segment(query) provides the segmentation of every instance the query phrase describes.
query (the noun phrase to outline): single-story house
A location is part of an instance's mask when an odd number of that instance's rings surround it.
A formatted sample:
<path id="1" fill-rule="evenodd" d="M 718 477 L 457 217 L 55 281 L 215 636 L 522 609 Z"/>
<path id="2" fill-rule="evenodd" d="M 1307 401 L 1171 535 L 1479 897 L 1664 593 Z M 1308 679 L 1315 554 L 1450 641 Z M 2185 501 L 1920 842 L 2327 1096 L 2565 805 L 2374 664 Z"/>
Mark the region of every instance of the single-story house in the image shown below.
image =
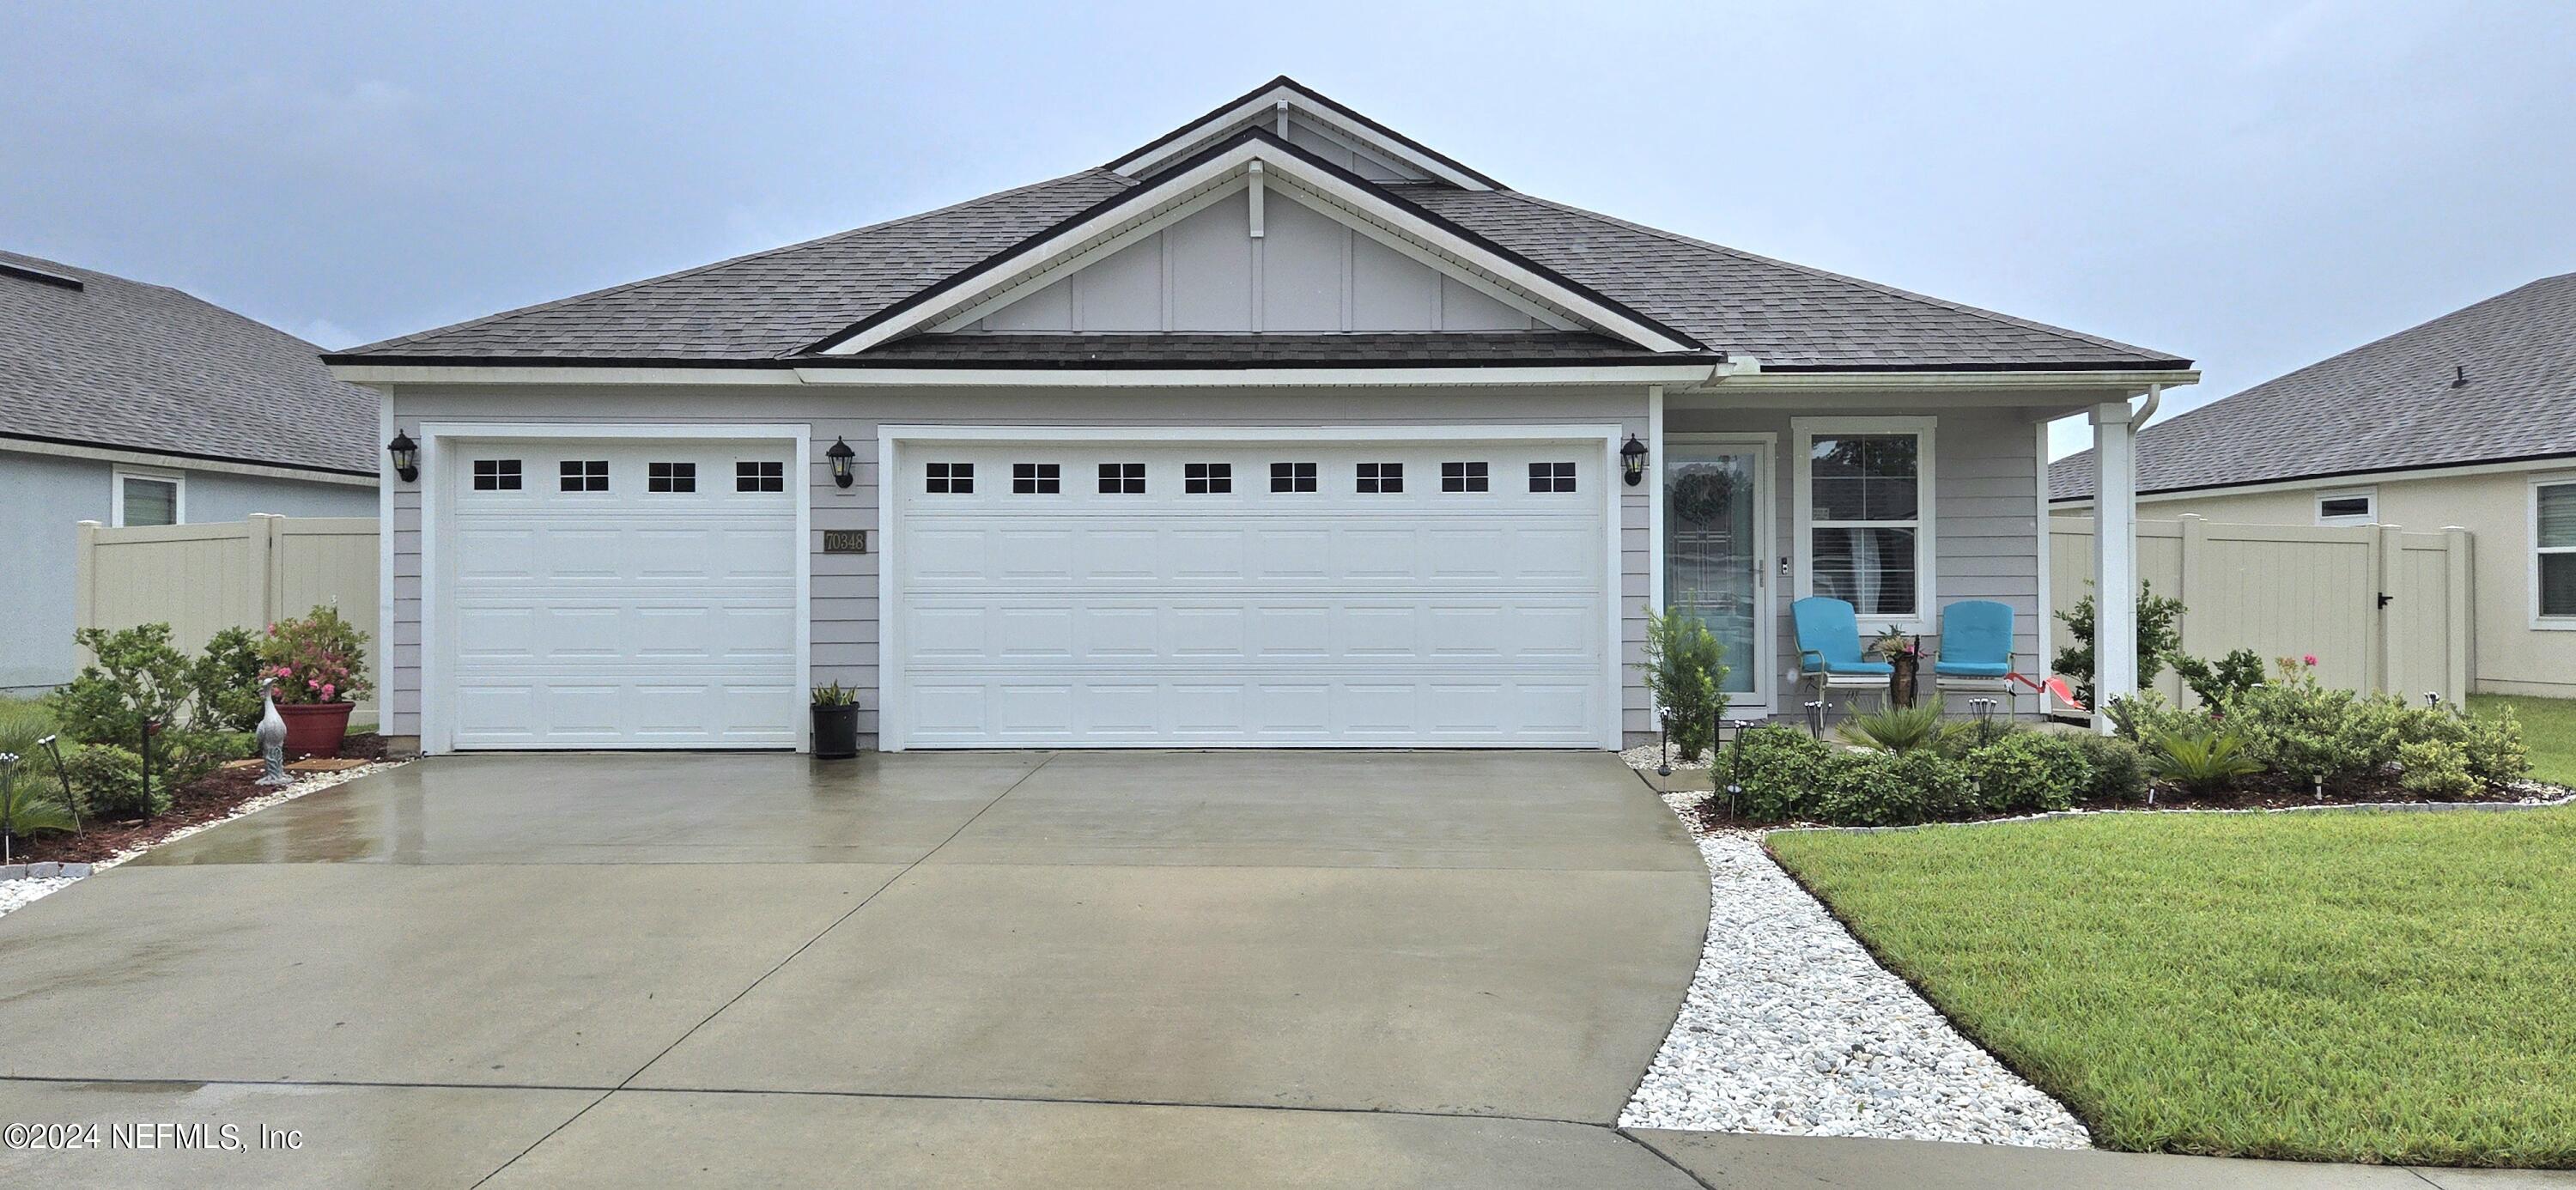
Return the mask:
<path id="1" fill-rule="evenodd" d="M 145 526 L 237 521 L 255 511 L 290 516 L 374 516 L 377 502 L 376 394 L 330 377 L 313 344 L 179 291 L 0 250 L 0 554 L 0 692 L 33 693 L 67 681 L 75 672 L 77 525 Z"/>
<path id="2" fill-rule="evenodd" d="M 1649 605 L 1687 608 L 1729 644 L 1738 712 L 1798 714 L 1787 604 L 1813 592 L 1852 600 L 1865 627 L 1935 634 L 1945 603 L 1994 598 L 2015 608 L 2021 654 L 2036 655 L 2045 560 L 2044 422 L 2090 410 L 2106 442 L 2128 442 L 2131 398 L 2196 378 L 2187 359 L 1725 248 L 1532 196 L 1283 77 L 1100 166 L 906 218 L 331 355 L 336 374 L 385 393 L 380 440 L 415 447 L 418 478 L 385 485 L 391 732 L 427 749 L 800 747 L 809 682 L 854 686 L 877 747 L 1616 747 L 1654 738 L 1637 670 Z"/>
<path id="3" fill-rule="evenodd" d="M 2576 697 L 2576 273 L 2545 278 L 2308 366 L 2147 428 L 2136 436 L 2140 514 L 2162 520 L 2192 513 L 2218 523 L 2313 526 L 2382 525 L 2421 531 L 2467 528 L 2473 543 L 2471 688 L 2481 692 Z M 2050 468 L 2054 507 L 2059 516 L 2090 516 L 2098 462 L 2087 452 L 2062 459 Z"/>

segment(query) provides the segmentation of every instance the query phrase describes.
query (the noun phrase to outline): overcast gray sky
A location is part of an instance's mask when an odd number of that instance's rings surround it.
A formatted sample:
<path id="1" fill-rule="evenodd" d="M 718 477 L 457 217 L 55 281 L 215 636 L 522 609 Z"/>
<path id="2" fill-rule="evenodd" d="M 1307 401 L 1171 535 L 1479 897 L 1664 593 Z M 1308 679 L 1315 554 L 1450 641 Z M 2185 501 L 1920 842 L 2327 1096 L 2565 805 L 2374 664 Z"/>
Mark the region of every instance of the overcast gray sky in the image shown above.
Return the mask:
<path id="1" fill-rule="evenodd" d="M 182 288 L 335 348 L 864 224 L 1098 164 L 1278 73 L 1288 73 L 1523 190 L 1755 251 L 2180 353 L 2200 360 L 2208 380 L 2170 404 L 2185 408 L 2543 275 L 2576 270 L 2576 3 L 2217 3 L 2118 13 L 2096 4 L 1736 4 L 866 5 L 558 5 L 520 1 L 424 15 L 342 3 L 10 4 L 0 15 L 0 246 Z"/>

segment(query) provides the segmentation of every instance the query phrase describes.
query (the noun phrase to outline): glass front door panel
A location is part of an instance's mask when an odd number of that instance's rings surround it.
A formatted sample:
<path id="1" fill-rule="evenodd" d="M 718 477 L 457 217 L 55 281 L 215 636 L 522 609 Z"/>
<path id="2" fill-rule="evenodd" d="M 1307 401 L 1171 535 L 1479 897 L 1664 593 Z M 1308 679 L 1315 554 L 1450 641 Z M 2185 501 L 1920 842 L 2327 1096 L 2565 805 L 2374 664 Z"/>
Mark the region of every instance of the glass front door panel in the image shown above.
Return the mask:
<path id="1" fill-rule="evenodd" d="M 1757 447 L 1681 446 L 1669 452 L 1665 480 L 1666 518 L 1665 605 L 1669 614 L 1687 613 L 1701 619 L 1725 648 L 1729 672 L 1722 688 L 1733 694 L 1755 694 L 1760 670 L 1755 636 L 1762 619 L 1763 572 L 1759 536 L 1761 453 Z"/>

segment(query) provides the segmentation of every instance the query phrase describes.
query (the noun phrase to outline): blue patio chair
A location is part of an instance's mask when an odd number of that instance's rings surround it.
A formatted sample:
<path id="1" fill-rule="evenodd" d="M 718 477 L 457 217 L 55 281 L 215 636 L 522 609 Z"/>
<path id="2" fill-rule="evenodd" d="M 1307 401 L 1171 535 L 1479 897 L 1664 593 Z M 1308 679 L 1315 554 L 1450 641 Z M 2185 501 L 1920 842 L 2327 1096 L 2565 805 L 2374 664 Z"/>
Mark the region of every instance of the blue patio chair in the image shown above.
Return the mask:
<path id="1" fill-rule="evenodd" d="M 1802 681 L 1814 689 L 1820 720 L 1825 709 L 1823 705 L 1831 689 L 1876 689 L 1884 696 L 1894 672 L 1892 663 L 1865 659 L 1853 605 L 1843 600 L 1826 597 L 1812 597 L 1796 600 L 1791 607 Z"/>
<path id="2" fill-rule="evenodd" d="M 1937 656 L 1933 666 L 1936 689 L 1945 694 L 1952 691 L 2003 693 L 2007 719 L 2015 716 L 2012 681 L 2014 609 L 1997 601 L 1973 600 L 1949 604 L 1942 611 Z"/>

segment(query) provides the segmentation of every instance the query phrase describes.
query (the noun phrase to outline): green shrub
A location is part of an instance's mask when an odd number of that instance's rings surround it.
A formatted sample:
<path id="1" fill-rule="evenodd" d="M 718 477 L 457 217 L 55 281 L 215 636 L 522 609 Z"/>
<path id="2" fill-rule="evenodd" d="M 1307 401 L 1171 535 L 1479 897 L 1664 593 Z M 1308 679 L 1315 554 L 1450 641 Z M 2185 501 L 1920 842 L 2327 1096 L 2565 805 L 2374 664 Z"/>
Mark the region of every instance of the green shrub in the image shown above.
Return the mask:
<path id="1" fill-rule="evenodd" d="M 246 732 L 255 730 L 263 713 L 259 687 L 261 676 L 260 638 L 244 628 L 228 628 L 212 636 L 200 657 L 190 665 L 189 678 L 194 725 L 221 731 Z"/>
<path id="2" fill-rule="evenodd" d="M 2178 653 L 2171 658 L 2172 666 L 2206 707 L 2222 707 L 2237 694 L 2260 685 L 2266 680 L 2266 667 L 2261 657 L 2251 650 L 2240 648 L 2230 652 L 2214 663 Z"/>
<path id="3" fill-rule="evenodd" d="M 2279 679 L 2236 694 L 2224 708 L 2228 727 L 2243 738 L 2246 755 L 2284 781 L 2303 785 L 2318 776 L 2337 790 L 2381 787 L 2390 771 L 2408 768 L 2401 752 L 2409 745 L 2437 746 L 2456 755 L 2431 763 L 2430 754 L 2418 748 L 2416 766 L 2458 771 L 2491 788 L 2505 785 L 2526 773 L 2529 760 L 2518 723 L 2509 715 L 2471 718 L 2446 708 L 2415 705 L 2395 696 L 2328 689 L 2317 682 L 2309 665 L 2284 659 Z"/>
<path id="4" fill-rule="evenodd" d="M 2071 736 L 2086 760 L 2091 778 L 2089 794 L 2096 799 L 2122 803 L 2135 803 L 2145 800 L 2149 783 L 2138 746 L 2126 739 L 2089 733 Z"/>
<path id="5" fill-rule="evenodd" d="M 1943 707 L 1936 701 L 1909 707 L 1892 707 L 1850 718 L 1837 727 L 1837 735 L 1847 742 L 1891 753 L 1902 753 L 1934 743 L 1943 735 Z"/>
<path id="6" fill-rule="evenodd" d="M 15 762 L 0 761 L 0 834 L 21 839 L 40 832 L 76 830 L 77 823 L 68 807 L 64 805 L 50 758 L 37 742 L 41 734 L 32 723 L 0 724 L 0 755 L 15 756 Z"/>
<path id="7" fill-rule="evenodd" d="M 2495 715 L 2471 715 L 2462 718 L 2464 737 L 2461 745 L 2466 769 L 2471 776 L 2490 788 L 2501 787 L 2523 778 L 2529 771 L 2529 754 L 2518 719 L 2510 706 L 2503 706 Z"/>
<path id="8" fill-rule="evenodd" d="M 95 658 L 71 681 L 49 696 L 49 705 L 64 737 L 83 743 L 137 747 L 145 718 L 175 725 L 191 699 L 190 664 L 170 642 L 170 626 L 155 623 L 122 630 L 84 629 L 75 632 L 75 640 Z"/>
<path id="9" fill-rule="evenodd" d="M 136 753 L 110 744 L 77 744 L 64 752 L 63 765 L 86 817 L 92 820 L 124 820 L 148 817 L 168 809 L 171 787 L 157 779 L 145 793 L 140 759 Z"/>
<path id="10" fill-rule="evenodd" d="M 2243 739 L 2231 732 L 2201 731 L 2168 732 L 2152 737 L 2144 754 L 2146 767 L 2153 776 L 2197 792 L 2210 792 L 2231 784 L 2239 778 L 2262 772 L 2265 767 L 2247 754 Z"/>
<path id="11" fill-rule="evenodd" d="M 2083 753 L 2061 733 L 2014 732 L 1968 753 L 1962 763 L 1976 785 L 1979 808 L 1990 813 L 2027 813 L 2069 809 L 2078 795 L 2092 788 L 2092 772 Z"/>
<path id="12" fill-rule="evenodd" d="M 1646 609 L 1647 631 L 1642 680 L 1669 725 L 1671 742 L 1682 758 L 1695 758 L 1709 753 L 1714 746 L 1716 725 L 1730 701 L 1721 687 L 1731 670 L 1723 662 L 1725 650 L 1701 620 L 1686 611 L 1659 613 L 1650 606 Z"/>
<path id="13" fill-rule="evenodd" d="M 2401 767 L 2400 786 L 2411 793 L 2428 798 L 2448 800 L 2470 795 L 2480 788 L 2481 782 L 2470 774 L 2464 751 L 2455 745 L 2432 741 L 2405 742 L 2398 746 L 2396 763 Z"/>
<path id="14" fill-rule="evenodd" d="M 2187 709 L 2174 706 L 2158 691 L 2142 690 L 2131 697 L 2114 701 L 2105 710 L 2117 736 L 2141 745 L 2156 735 L 2214 729 L 2215 722 L 2210 709 Z"/>
<path id="15" fill-rule="evenodd" d="M 2186 608 L 2179 600 L 2153 596 L 2150 584 L 2141 581 L 2137 603 L 2137 683 L 2142 689 L 2149 685 L 2179 650 L 2180 638 L 2175 622 Z M 2069 610 L 2057 615 L 2067 626 L 2074 643 L 2058 651 L 2054 671 L 2072 680 L 2078 701 L 2087 707 L 2096 705 L 2094 691 L 2096 614 L 2094 597 L 2088 594 Z"/>
<path id="16" fill-rule="evenodd" d="M 1745 818 L 1757 821 L 1782 821 L 1803 817 L 1815 805 L 1824 769 L 1838 750 L 1795 729 L 1775 724 L 1747 729 L 1733 746 L 1721 754 L 1713 774 L 1720 789 L 1730 784 L 1740 787 L 1740 800 L 1735 810 Z"/>

